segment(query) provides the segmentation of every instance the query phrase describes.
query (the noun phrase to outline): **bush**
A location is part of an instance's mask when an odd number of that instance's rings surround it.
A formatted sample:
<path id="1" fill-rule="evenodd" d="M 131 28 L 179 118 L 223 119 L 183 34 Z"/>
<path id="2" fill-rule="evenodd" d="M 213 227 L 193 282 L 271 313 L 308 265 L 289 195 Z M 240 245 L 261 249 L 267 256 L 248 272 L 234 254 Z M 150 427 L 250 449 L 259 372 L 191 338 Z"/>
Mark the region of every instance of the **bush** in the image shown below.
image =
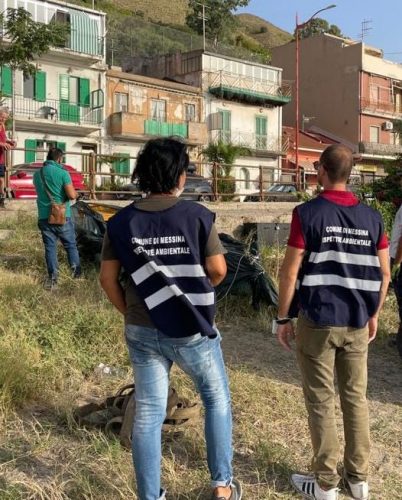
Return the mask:
<path id="1" fill-rule="evenodd" d="M 220 199 L 223 201 L 229 201 L 234 198 L 234 194 L 236 190 L 236 182 L 234 176 L 223 176 L 218 178 L 217 183 L 217 187 Z"/>

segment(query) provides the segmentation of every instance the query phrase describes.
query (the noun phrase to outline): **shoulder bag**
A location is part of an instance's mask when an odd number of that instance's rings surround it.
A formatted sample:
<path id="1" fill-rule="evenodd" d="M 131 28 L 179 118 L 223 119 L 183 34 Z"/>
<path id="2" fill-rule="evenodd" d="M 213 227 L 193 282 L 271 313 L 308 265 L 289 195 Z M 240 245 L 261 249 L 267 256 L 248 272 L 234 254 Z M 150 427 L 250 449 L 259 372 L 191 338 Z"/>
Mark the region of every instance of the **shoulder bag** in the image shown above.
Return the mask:
<path id="1" fill-rule="evenodd" d="M 43 166 L 40 170 L 41 179 L 45 189 L 46 193 L 50 200 L 51 204 L 51 210 L 48 219 L 48 223 L 52 225 L 64 225 L 66 222 L 66 207 L 64 203 L 61 204 L 55 203 L 54 199 L 49 189 L 43 173 Z"/>

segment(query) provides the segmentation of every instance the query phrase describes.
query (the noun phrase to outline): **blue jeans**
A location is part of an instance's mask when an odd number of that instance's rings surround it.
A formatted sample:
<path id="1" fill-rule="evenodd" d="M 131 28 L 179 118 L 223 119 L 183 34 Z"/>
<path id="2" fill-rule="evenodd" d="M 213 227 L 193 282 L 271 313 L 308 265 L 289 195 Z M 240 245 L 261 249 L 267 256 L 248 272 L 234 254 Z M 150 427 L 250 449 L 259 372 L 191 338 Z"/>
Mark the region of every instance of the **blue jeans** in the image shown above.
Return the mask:
<path id="1" fill-rule="evenodd" d="M 134 371 L 136 407 L 132 438 L 132 450 L 139 500 L 156 500 L 161 498 L 160 474 L 161 460 L 161 429 L 166 413 L 170 370 L 174 361 L 192 379 L 202 399 L 205 410 L 205 435 L 207 447 L 207 459 L 213 487 L 230 485 L 232 478 L 232 421 L 230 395 L 220 343 L 221 339 L 219 332 L 216 338 L 203 337 L 199 334 L 183 338 L 171 338 L 154 329 L 141 326 L 126 325 L 126 339 Z"/>
<path id="2" fill-rule="evenodd" d="M 57 242 L 59 238 L 66 251 L 69 264 L 75 276 L 79 276 L 81 272 L 80 259 L 76 243 L 75 232 L 73 223 L 71 219 L 67 218 L 65 225 L 52 225 L 48 223 L 47 219 L 39 219 L 38 226 L 41 232 L 42 238 L 45 248 L 45 258 L 49 277 L 57 279 L 58 271 L 57 248 Z"/>

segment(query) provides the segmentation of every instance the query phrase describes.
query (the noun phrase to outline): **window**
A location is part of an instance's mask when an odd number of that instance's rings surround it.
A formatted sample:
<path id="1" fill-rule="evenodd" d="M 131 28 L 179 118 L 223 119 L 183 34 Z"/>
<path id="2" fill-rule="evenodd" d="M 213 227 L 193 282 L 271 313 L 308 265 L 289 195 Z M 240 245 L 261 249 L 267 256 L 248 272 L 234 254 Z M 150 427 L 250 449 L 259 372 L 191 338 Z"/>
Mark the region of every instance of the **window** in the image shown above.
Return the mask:
<path id="1" fill-rule="evenodd" d="M 165 122 L 166 120 L 166 100 L 151 100 L 151 119 L 156 121 Z"/>
<path id="2" fill-rule="evenodd" d="M 220 110 L 219 113 L 220 121 L 219 140 L 225 143 L 230 143 L 231 141 L 231 112 L 226 110 Z"/>
<path id="3" fill-rule="evenodd" d="M 126 93 L 122 93 L 116 92 L 114 95 L 114 112 L 128 112 L 128 94 Z"/>
<path id="4" fill-rule="evenodd" d="M 113 162 L 112 167 L 115 173 L 118 174 L 123 174 L 127 175 L 130 174 L 130 155 L 127 153 L 117 153 L 113 156 L 116 158 Z"/>
<path id="5" fill-rule="evenodd" d="M 256 149 L 258 150 L 262 150 L 267 148 L 267 117 L 263 116 L 256 116 L 255 124 L 256 130 Z"/>
<path id="6" fill-rule="evenodd" d="M 69 100 L 70 104 L 78 104 L 79 96 L 79 78 L 75 77 L 70 77 L 69 82 Z"/>
<path id="7" fill-rule="evenodd" d="M 394 98 L 395 112 L 398 113 L 402 113 L 402 88 L 395 88 L 395 86 L 393 90 L 394 94 Z"/>
<path id="8" fill-rule="evenodd" d="M 380 87 L 376 85 L 371 85 L 370 88 L 370 100 L 375 103 L 378 103 L 380 100 Z"/>
<path id="9" fill-rule="evenodd" d="M 40 162 L 45 160 L 47 155 L 46 151 L 53 147 L 57 147 L 66 152 L 66 143 L 49 140 L 25 139 L 25 162 L 29 163 L 37 161 Z M 39 150 L 46 150 L 44 151 L 37 151 Z"/>
<path id="10" fill-rule="evenodd" d="M 37 101 L 42 102 L 46 101 L 46 73 L 42 71 L 38 71 L 33 75 L 23 75 L 23 94 L 24 98 L 34 99 Z"/>
<path id="11" fill-rule="evenodd" d="M 73 77 L 62 73 L 59 77 L 59 83 L 60 107 L 59 114 L 60 120 L 70 122 L 79 123 L 81 114 L 80 107 L 90 107 L 90 83 L 89 79 L 83 78 Z"/>
<path id="12" fill-rule="evenodd" d="M 377 145 L 380 141 L 380 127 L 374 126 L 370 126 L 370 142 L 373 143 L 377 143 Z"/>
<path id="13" fill-rule="evenodd" d="M 66 26 L 66 38 L 60 45 L 60 47 L 70 47 L 71 37 L 71 20 L 70 13 L 64 11 L 58 10 L 56 10 L 56 11 L 51 18 L 50 22 L 53 22 L 58 24 L 62 24 Z"/>
<path id="14" fill-rule="evenodd" d="M 241 168 L 240 171 L 240 178 L 241 180 L 240 185 L 240 189 L 250 189 L 250 173 L 248 169 L 246 168 Z"/>
<path id="15" fill-rule="evenodd" d="M 185 121 L 193 122 L 196 118 L 196 109 L 195 104 L 190 104 L 186 103 L 185 106 Z"/>
<path id="16" fill-rule="evenodd" d="M 29 98 L 33 99 L 34 97 L 34 78 L 32 75 L 28 75 L 24 74 L 23 77 L 23 94 L 24 98 Z"/>

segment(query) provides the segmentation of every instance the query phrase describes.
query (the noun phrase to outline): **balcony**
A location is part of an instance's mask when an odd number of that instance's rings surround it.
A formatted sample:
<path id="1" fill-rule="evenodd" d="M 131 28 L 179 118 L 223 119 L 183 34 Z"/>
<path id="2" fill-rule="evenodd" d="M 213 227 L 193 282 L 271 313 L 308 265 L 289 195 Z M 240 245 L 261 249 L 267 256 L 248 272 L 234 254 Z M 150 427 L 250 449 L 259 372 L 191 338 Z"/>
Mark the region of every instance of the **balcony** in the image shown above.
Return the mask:
<path id="1" fill-rule="evenodd" d="M 395 155 L 402 154 L 402 145 L 394 144 L 396 145 L 390 144 L 386 144 L 370 142 L 359 142 L 359 152 L 362 153 L 378 155 L 394 156 Z"/>
<path id="2" fill-rule="evenodd" d="M 379 101 L 374 99 L 366 98 L 361 98 L 361 112 L 368 113 L 373 115 L 394 118 L 402 118 L 402 107 L 397 105 L 391 101 Z"/>
<path id="3" fill-rule="evenodd" d="M 279 84 L 267 81 L 262 81 L 239 75 L 234 75 L 220 71 L 218 72 L 211 72 L 204 74 L 203 85 L 211 94 L 224 99 L 233 100 L 258 105 L 283 106 L 291 101 L 291 85 L 286 82 Z"/>
<path id="4" fill-rule="evenodd" d="M 225 143 L 229 143 L 249 149 L 253 154 L 253 156 L 261 156 L 284 155 L 288 149 L 289 145 L 289 140 L 282 142 L 281 138 L 269 136 L 260 135 L 253 133 L 246 133 L 239 131 L 214 130 L 210 132 L 210 138 L 211 142 L 216 142 L 221 141 Z"/>
<path id="5" fill-rule="evenodd" d="M 51 99 L 44 101 L 37 101 L 33 99 L 20 96 L 16 96 L 14 113 L 18 128 L 21 130 L 43 130 L 47 132 L 54 132 L 56 128 L 58 132 L 67 132 L 75 129 L 81 134 L 87 134 L 100 129 L 102 121 L 103 108 L 95 109 L 80 106 L 63 101 Z M 4 105 L 12 110 L 12 99 L 10 97 L 2 99 Z"/>
<path id="6" fill-rule="evenodd" d="M 118 112 L 110 115 L 108 123 L 108 133 L 113 137 L 117 139 L 136 139 L 140 141 L 153 136 L 180 136 L 187 140 L 188 144 L 193 145 L 203 145 L 207 143 L 207 129 L 206 124 L 194 121 L 163 121 L 153 120 L 145 115 L 127 112 Z"/>

